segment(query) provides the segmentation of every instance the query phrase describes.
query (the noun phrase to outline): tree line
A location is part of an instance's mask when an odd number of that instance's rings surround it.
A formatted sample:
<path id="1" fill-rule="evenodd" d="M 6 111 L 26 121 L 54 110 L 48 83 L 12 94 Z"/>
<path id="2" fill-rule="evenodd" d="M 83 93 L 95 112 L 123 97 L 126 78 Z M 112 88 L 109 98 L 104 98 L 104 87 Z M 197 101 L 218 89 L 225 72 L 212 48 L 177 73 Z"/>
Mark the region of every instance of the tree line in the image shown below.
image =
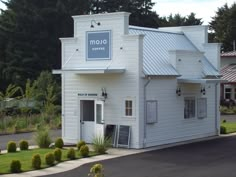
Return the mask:
<path id="1" fill-rule="evenodd" d="M 71 16 L 75 15 L 92 14 L 110 12 L 126 11 L 131 13 L 130 18 L 130 24 L 132 25 L 157 28 L 159 27 L 176 26 L 199 25 L 203 23 L 202 19 L 196 18 L 194 13 L 189 14 L 188 16 L 184 17 L 179 14 L 171 14 L 167 17 L 160 17 L 157 12 L 153 11 L 154 3 L 150 0 L 49 0 L 0 0 L 4 2 L 7 8 L 6 10 L 1 10 L 0 19 L 0 90 L 5 90 L 8 85 L 12 84 L 24 87 L 27 79 L 35 80 L 43 70 L 59 69 L 61 66 L 61 48 L 59 38 L 62 37 L 69 37 L 73 36 L 73 20 Z M 211 35 L 211 41 L 222 42 L 222 38 L 219 37 L 220 32 L 218 31 L 220 24 L 218 22 L 222 15 L 217 12 L 216 17 L 212 20 L 211 29 L 215 31 L 215 35 Z M 235 15 L 233 16 L 235 9 L 235 3 L 234 6 L 223 9 L 225 13 L 232 9 L 232 18 L 235 19 Z M 227 20 L 228 15 L 225 15 L 224 20 Z M 230 37 L 226 37 L 225 41 Z"/>

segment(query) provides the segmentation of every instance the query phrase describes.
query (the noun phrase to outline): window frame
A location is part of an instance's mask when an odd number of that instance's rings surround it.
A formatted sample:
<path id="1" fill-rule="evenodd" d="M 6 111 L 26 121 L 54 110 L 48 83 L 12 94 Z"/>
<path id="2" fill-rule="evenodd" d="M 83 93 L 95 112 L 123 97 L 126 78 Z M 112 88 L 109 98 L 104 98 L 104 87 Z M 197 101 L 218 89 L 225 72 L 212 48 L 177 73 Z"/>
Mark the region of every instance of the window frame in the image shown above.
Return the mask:
<path id="1" fill-rule="evenodd" d="M 224 99 L 231 99 L 232 95 L 232 90 L 234 90 L 230 87 L 225 87 L 224 90 Z M 227 94 L 231 95 L 229 97 L 231 98 L 227 98 L 226 96 Z M 230 91 L 225 91 L 228 89 L 230 89 Z"/>
<path id="2" fill-rule="evenodd" d="M 133 98 L 127 97 L 123 99 L 123 106 L 122 107 L 123 117 L 128 118 L 134 118 L 135 116 L 135 99 Z M 128 108 L 131 110 L 131 115 L 127 115 L 126 112 L 127 114 L 126 109 L 126 102 L 129 101 L 131 102 L 131 107 Z"/>
<path id="3" fill-rule="evenodd" d="M 196 110 L 197 112 L 196 103 L 196 97 L 194 96 L 188 96 L 184 97 L 184 119 L 187 120 L 196 118 Z M 194 107 L 191 108 L 194 108 L 194 113 L 191 114 L 193 114 L 192 117 L 190 113 L 189 112 L 187 117 L 186 112 L 186 105 L 185 101 L 188 101 L 186 100 L 190 101 L 194 101 Z"/>

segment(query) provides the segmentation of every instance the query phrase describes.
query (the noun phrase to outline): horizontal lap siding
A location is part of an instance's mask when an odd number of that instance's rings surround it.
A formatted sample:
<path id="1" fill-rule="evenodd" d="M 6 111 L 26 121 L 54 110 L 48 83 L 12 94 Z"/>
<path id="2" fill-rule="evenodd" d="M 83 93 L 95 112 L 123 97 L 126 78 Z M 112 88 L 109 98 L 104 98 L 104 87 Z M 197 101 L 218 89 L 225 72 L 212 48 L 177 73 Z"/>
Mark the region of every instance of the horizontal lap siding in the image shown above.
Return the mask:
<path id="1" fill-rule="evenodd" d="M 176 86 L 177 84 L 175 79 L 153 79 L 148 86 L 147 93 L 147 100 L 158 100 L 158 123 L 152 124 L 147 125 L 147 142 L 146 146 L 152 146 L 171 143 L 193 139 L 203 137 L 210 136 L 215 134 L 215 122 L 214 85 L 207 85 L 206 91 L 207 103 L 207 118 L 201 119 L 197 119 L 197 108 L 196 111 L 196 117 L 192 119 L 184 119 L 184 97 L 195 96 L 197 102 L 197 98 L 201 98 L 202 96 L 200 93 L 200 84 L 184 84 L 180 86 L 182 91 L 181 96 L 176 96 Z"/>
<path id="2" fill-rule="evenodd" d="M 113 48 L 113 56 L 112 60 L 111 67 L 115 67 L 120 65 L 126 67 L 126 72 L 119 74 L 85 74 L 79 75 L 67 73 L 64 73 L 65 78 L 64 95 L 64 109 L 65 131 L 64 138 L 67 140 L 71 139 L 75 139 L 75 141 L 78 141 L 80 137 L 80 112 L 79 110 L 80 104 L 79 100 L 87 99 L 89 98 L 94 99 L 98 99 L 101 95 L 101 88 L 105 88 L 108 95 L 108 97 L 104 104 L 104 116 L 105 124 L 127 125 L 131 125 L 131 147 L 135 148 L 139 147 L 138 127 L 139 115 L 138 108 L 139 104 L 138 99 L 138 74 L 139 70 L 138 65 L 138 52 L 139 54 L 138 39 L 129 39 L 129 36 L 124 40 L 121 36 L 117 41 L 113 37 L 113 43 L 123 47 L 123 50 L 120 50 L 120 47 Z M 135 100 L 135 116 L 131 118 L 124 117 L 124 101 L 127 96 Z M 73 60 L 80 60 L 76 63 L 83 63 L 84 58 L 73 57 L 68 64 L 69 67 L 77 62 Z M 94 93 L 98 94 L 98 97 L 79 97 L 77 93 Z M 73 50 L 70 49 L 70 46 L 64 48 L 68 48 L 70 52 L 64 51 L 66 52 L 68 57 Z M 123 40 L 120 43 L 120 38 Z M 101 61 L 101 63 L 105 64 Z"/>

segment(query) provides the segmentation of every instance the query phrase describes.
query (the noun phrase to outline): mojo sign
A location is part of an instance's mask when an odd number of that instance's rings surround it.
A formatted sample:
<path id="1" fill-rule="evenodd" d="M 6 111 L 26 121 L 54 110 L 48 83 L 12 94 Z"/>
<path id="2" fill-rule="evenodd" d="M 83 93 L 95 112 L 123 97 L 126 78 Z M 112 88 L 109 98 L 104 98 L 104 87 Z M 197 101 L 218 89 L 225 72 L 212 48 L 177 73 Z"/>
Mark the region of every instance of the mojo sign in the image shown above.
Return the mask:
<path id="1" fill-rule="evenodd" d="M 92 32 L 87 32 L 86 37 L 86 44 L 87 48 L 86 52 L 87 60 L 110 60 L 111 58 L 111 31 L 96 31 Z"/>

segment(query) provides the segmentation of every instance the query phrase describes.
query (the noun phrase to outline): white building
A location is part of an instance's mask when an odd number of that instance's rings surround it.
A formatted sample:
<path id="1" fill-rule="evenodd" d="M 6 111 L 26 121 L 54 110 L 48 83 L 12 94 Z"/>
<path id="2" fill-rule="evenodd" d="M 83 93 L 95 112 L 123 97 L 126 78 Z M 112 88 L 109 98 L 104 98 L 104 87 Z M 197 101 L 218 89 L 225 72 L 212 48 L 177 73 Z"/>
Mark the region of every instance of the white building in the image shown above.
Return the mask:
<path id="1" fill-rule="evenodd" d="M 74 16 L 74 38 L 61 38 L 62 48 L 62 69 L 52 71 L 62 76 L 62 136 L 65 142 L 75 143 L 82 139 L 90 143 L 95 135 L 103 135 L 105 130 L 109 129 L 116 134 L 116 138 L 113 137 L 115 146 L 125 146 L 133 148 L 142 148 L 184 141 L 211 136 L 218 135 L 220 123 L 219 110 L 219 86 L 220 48 L 220 44 L 208 44 L 207 26 L 198 26 L 163 28 L 157 29 L 129 26 L 129 13 L 120 12 L 105 14 Z M 113 127 L 109 125 L 116 125 L 117 132 Z M 127 129 L 126 125 L 130 127 L 130 133 Z"/>

